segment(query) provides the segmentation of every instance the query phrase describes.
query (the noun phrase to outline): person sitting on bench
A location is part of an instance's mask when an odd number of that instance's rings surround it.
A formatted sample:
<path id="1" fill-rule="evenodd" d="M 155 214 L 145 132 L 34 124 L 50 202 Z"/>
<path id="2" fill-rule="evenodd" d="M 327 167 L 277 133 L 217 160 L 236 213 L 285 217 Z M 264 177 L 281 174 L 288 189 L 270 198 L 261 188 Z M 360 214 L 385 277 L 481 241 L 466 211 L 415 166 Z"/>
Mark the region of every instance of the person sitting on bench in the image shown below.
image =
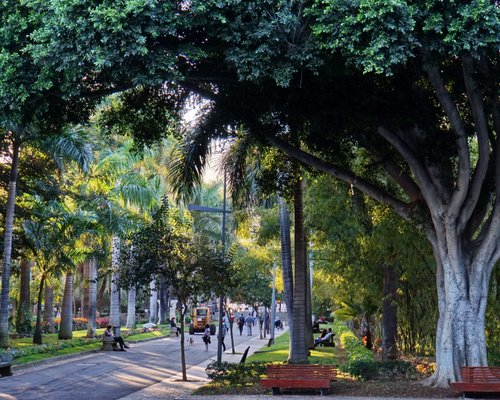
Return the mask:
<path id="1" fill-rule="evenodd" d="M 108 325 L 104 333 L 105 336 L 114 338 L 115 342 L 119 344 L 120 346 L 120 351 L 126 351 L 125 348 L 130 348 L 124 342 L 122 337 L 120 336 L 115 336 L 112 330 L 112 325 Z"/>
<path id="2" fill-rule="evenodd" d="M 327 332 L 326 328 L 322 333 L 321 336 L 316 339 L 315 338 L 314 344 L 314 348 L 322 343 L 326 343 L 329 342 L 334 334 L 332 331 L 332 328 L 329 328 Z"/>

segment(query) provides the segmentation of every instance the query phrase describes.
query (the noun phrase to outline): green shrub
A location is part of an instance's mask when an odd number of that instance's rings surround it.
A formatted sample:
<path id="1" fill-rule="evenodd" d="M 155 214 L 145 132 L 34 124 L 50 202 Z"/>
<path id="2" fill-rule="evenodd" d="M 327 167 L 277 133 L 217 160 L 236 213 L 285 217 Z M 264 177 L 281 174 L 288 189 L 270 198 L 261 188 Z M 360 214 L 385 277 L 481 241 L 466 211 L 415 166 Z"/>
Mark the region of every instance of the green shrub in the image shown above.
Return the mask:
<path id="1" fill-rule="evenodd" d="M 368 380 L 372 379 L 377 376 L 378 372 L 377 364 L 372 360 L 358 360 L 354 361 L 351 361 L 346 365 L 340 367 L 341 371 L 348 373 L 352 376 L 362 380 Z"/>
<path id="2" fill-rule="evenodd" d="M 384 361 L 362 360 L 355 360 L 347 362 L 348 364 L 340 367 L 341 371 L 348 373 L 352 376 L 362 380 L 369 380 L 377 377 L 381 377 L 388 379 L 403 375 L 406 377 L 416 377 L 417 372 L 413 364 L 409 362 L 397 360 Z"/>
<path id="3" fill-rule="evenodd" d="M 232 386 L 237 385 L 243 385 L 252 384 L 258 382 L 260 376 L 266 373 L 266 367 L 268 363 L 264 362 L 242 363 L 232 363 L 224 362 L 218 363 L 215 361 L 207 365 L 206 372 L 208 377 L 214 382 L 222 385 L 227 384 Z"/>

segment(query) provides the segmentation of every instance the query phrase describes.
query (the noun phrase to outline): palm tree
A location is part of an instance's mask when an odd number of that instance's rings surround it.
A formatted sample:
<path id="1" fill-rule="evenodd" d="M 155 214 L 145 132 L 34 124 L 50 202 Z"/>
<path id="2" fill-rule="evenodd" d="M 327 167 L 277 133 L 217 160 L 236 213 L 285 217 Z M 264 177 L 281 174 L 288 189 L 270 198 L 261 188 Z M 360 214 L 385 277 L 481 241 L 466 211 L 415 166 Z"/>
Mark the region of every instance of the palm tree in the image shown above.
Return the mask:
<path id="1" fill-rule="evenodd" d="M 66 273 L 65 285 L 62 305 L 61 310 L 61 321 L 58 334 L 59 339 L 72 339 L 73 323 L 73 302 L 74 276 L 71 270 Z"/>
<path id="2" fill-rule="evenodd" d="M 79 237 L 84 233 L 92 229 L 96 219 L 93 214 L 82 211 L 72 211 L 63 204 L 56 201 L 44 202 L 34 196 L 33 203 L 32 218 L 23 223 L 25 235 L 30 243 L 32 251 L 36 257 L 38 268 L 40 272 L 40 280 L 37 307 L 37 320 L 33 342 L 40 345 L 42 341 L 41 332 L 41 313 L 42 295 L 45 283 L 50 277 L 58 275 L 75 267 L 77 262 L 81 262 L 81 258 L 85 256 L 75 245 Z M 68 282 L 67 289 L 71 289 Z M 69 318 L 67 312 L 65 316 Z M 67 336 L 65 332 L 63 336 Z"/>
<path id="3" fill-rule="evenodd" d="M 2 285 L 0 295 L 0 347 L 5 348 L 9 346 L 9 331 L 8 312 L 9 304 L 10 272 L 12 249 L 12 241 L 18 172 L 19 158 L 22 144 L 28 140 L 35 142 L 37 146 L 52 155 L 57 166 L 62 168 L 64 161 L 71 160 L 77 162 L 82 170 L 86 171 L 93 157 L 92 150 L 85 130 L 78 127 L 71 127 L 64 130 L 58 136 L 44 137 L 36 134 L 36 130 L 32 127 L 22 128 L 18 126 L 12 125 L 5 129 L 11 141 L 11 169 L 9 181 L 5 221 L 2 280 Z"/>
<path id="4" fill-rule="evenodd" d="M 16 315 L 16 331 L 19 333 L 28 334 L 32 332 L 31 319 L 32 319 L 31 310 L 30 285 L 32 262 L 24 258 L 20 261 L 20 297 Z"/>
<path id="5" fill-rule="evenodd" d="M 161 183 L 157 176 L 145 176 L 141 167 L 142 160 L 138 155 L 131 152 L 131 141 L 125 141 L 119 148 L 102 154 L 101 159 L 93 168 L 92 177 L 82 186 L 81 190 L 85 195 L 80 202 L 80 207 L 91 210 L 96 210 L 99 220 L 99 224 L 107 235 L 111 236 L 111 274 L 110 307 L 110 324 L 120 329 L 120 290 L 117 284 L 119 278 L 116 274 L 119 263 L 122 239 L 130 232 L 138 228 L 147 216 L 146 211 L 156 205 L 161 194 Z"/>

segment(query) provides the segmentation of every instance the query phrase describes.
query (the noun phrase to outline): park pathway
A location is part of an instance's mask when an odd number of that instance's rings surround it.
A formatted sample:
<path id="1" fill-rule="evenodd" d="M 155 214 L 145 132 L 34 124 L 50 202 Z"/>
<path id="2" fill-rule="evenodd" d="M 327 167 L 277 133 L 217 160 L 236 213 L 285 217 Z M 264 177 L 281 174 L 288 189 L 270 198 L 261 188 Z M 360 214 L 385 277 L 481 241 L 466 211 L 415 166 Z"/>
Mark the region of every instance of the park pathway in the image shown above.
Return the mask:
<path id="1" fill-rule="evenodd" d="M 148 389 L 160 385 L 167 380 L 175 383 L 168 390 L 179 394 L 187 394 L 206 381 L 205 366 L 216 357 L 217 348 L 214 336 L 208 352 L 204 350 L 201 335 L 196 334 L 193 347 L 186 344 L 186 361 L 190 374 L 195 374 L 193 380 L 186 385 L 178 381 L 180 369 L 179 337 L 164 338 L 133 344 L 127 352 L 93 352 L 70 357 L 63 360 L 51 360 L 36 366 L 20 369 L 15 367 L 13 377 L 0 378 L 0 400 L 30 400 L 34 399 L 53 400 L 111 400 L 134 397 L 134 393 L 146 395 Z M 261 347 L 266 341 L 253 337 L 234 335 L 237 351 L 250 345 L 255 349 Z M 230 361 L 241 358 L 241 354 L 235 355 L 223 354 L 223 361 Z M 227 336 L 225 341 L 229 352 L 230 337 Z"/>

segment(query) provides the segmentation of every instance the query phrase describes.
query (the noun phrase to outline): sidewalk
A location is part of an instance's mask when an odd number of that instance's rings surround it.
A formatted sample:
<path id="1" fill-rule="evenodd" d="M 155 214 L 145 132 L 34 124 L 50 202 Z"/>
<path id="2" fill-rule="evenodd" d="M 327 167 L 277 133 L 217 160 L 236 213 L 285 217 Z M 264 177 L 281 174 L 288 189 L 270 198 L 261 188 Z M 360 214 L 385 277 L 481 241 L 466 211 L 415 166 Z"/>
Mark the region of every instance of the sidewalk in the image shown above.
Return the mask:
<path id="1" fill-rule="evenodd" d="M 228 398 L 236 400 L 300 400 L 304 399 L 317 400 L 320 395 L 303 396 L 305 395 L 283 395 L 279 396 L 265 395 L 255 395 L 193 396 L 192 392 L 209 382 L 205 370 L 206 366 L 211 362 L 216 360 L 215 356 L 187 370 L 188 382 L 182 381 L 182 374 L 178 374 L 161 382 L 122 398 L 119 400 L 149 400 L 153 399 L 168 400 L 222 400 L 222 398 Z M 235 352 L 240 354 L 233 355 L 229 349 L 223 355 L 222 360 L 229 362 L 238 363 L 241 359 L 243 353 L 249 345 L 250 347 L 248 354 L 249 356 L 267 344 L 267 339 L 261 339 L 257 336 L 246 343 L 235 347 Z M 327 397 L 337 400 L 400 400 L 399 398 L 363 397 L 351 397 L 330 395 Z M 277 331 L 276 338 L 287 331 L 286 327 L 285 330 Z M 417 399 L 405 398 L 405 400 L 423 400 Z"/>
<path id="2" fill-rule="evenodd" d="M 217 360 L 215 356 L 187 370 L 187 374 L 188 382 L 182 381 L 182 372 L 161 382 L 122 398 L 119 400 L 163 399 L 161 400 L 187 399 L 200 400 L 211 398 L 221 400 L 221 396 L 189 396 L 193 391 L 209 382 L 205 370 L 209 363 Z M 222 361 L 226 361 L 232 363 L 239 363 L 245 350 L 249 346 L 248 356 L 266 345 L 269 339 L 260 339 L 259 336 L 255 336 L 248 342 L 235 346 L 235 350 L 236 354 L 233 355 L 229 345 L 227 351 L 223 353 Z M 288 330 L 286 329 L 274 332 L 277 338 L 282 334 Z M 247 398 L 262 398 L 261 396 L 251 396 Z M 240 395 L 235 397 L 242 398 L 246 398 Z"/>

